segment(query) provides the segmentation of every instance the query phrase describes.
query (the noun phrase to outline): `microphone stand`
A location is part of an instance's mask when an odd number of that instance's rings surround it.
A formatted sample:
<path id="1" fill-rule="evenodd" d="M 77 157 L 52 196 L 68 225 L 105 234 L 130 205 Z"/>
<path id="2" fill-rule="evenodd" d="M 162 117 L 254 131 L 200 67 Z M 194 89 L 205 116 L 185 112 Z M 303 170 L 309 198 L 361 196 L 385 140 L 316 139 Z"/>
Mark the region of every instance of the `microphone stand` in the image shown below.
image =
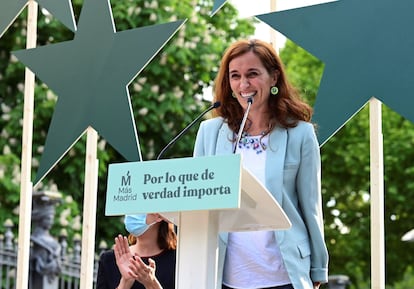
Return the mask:
<path id="1" fill-rule="evenodd" d="M 208 108 L 203 112 L 188 125 L 175 137 L 164 147 L 157 157 L 156 161 L 157 159 L 158 161 L 168 148 L 169 148 L 185 133 L 202 117 L 207 113 L 213 109 L 217 108 L 222 104 L 218 101 L 214 103 Z"/>
<path id="2" fill-rule="evenodd" d="M 253 102 L 252 96 L 251 98 L 250 96 L 247 100 L 248 105 L 243 117 L 238 133 L 237 137 L 233 150 L 233 154 L 235 153 L 239 142 L 240 142 L 245 125 L 251 105 Z"/>

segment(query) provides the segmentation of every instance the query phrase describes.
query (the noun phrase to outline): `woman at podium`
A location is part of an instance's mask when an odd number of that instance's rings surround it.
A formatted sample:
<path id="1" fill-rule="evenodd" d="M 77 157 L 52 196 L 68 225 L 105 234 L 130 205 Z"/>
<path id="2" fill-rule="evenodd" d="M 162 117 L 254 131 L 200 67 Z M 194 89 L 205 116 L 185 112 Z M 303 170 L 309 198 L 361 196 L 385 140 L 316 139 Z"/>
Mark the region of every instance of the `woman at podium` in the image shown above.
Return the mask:
<path id="1" fill-rule="evenodd" d="M 292 223 L 291 229 L 286 230 L 220 233 L 219 248 L 218 283 L 223 288 L 252 289 L 256 288 L 305 289 L 319 288 L 320 284 L 328 282 L 328 253 L 324 239 L 321 190 L 320 151 L 313 124 L 310 122 L 312 115 L 312 108 L 300 98 L 298 93 L 287 80 L 282 63 L 271 44 L 258 40 L 243 40 L 233 43 L 224 53 L 214 86 L 214 101 L 219 101 L 222 105 L 215 110 L 215 117 L 201 122 L 195 143 L 194 156 L 222 155 L 236 153 L 241 154 L 243 166 L 253 173 L 265 186 L 279 203 Z"/>

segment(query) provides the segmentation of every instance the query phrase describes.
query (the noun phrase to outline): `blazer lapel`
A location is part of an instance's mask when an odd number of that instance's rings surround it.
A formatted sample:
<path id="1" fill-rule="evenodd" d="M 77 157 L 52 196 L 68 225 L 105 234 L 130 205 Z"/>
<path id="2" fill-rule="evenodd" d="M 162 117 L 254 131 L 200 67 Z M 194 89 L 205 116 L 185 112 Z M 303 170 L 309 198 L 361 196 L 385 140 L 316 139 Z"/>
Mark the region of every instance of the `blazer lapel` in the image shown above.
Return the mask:
<path id="1" fill-rule="evenodd" d="M 285 155 L 286 155 L 288 137 L 287 130 L 283 128 L 277 128 L 269 134 L 269 142 L 268 147 L 266 151 L 266 166 L 265 170 L 266 174 L 265 178 L 266 180 L 266 186 L 268 189 L 279 203 L 282 207 L 283 200 L 283 196 L 282 192 L 283 188 L 283 175 Z"/>
<path id="2" fill-rule="evenodd" d="M 281 206 L 283 201 L 282 195 L 283 185 L 283 174 L 285 157 L 287 148 L 288 136 L 287 130 L 283 128 L 276 128 L 269 134 L 269 143 L 266 152 L 266 169 L 265 167 L 266 174 L 265 178 L 266 182 L 266 186 L 279 203 Z M 233 144 L 230 140 L 234 137 L 232 130 L 228 127 L 227 123 L 223 123 L 219 130 L 218 135 L 216 149 L 216 155 L 233 154 Z"/>
<path id="3" fill-rule="evenodd" d="M 228 124 L 224 122 L 222 126 L 220 128 L 218 134 L 218 136 L 216 148 L 216 154 L 219 155 L 228 154 L 232 154 L 233 152 L 233 142 L 231 141 L 234 136 L 232 131 L 228 126 Z"/>

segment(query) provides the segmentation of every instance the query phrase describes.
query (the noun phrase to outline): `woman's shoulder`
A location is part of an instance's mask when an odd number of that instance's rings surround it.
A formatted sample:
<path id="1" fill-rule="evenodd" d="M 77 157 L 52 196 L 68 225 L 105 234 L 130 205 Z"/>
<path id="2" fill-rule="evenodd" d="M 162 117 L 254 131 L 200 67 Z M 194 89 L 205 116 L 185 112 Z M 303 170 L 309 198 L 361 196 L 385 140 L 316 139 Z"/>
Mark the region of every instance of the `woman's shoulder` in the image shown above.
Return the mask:
<path id="1" fill-rule="evenodd" d="M 223 124 L 224 120 L 223 118 L 219 116 L 220 117 L 216 117 L 204 120 L 201 122 L 203 126 L 209 126 L 207 127 L 217 126 L 221 126 Z"/>
<path id="2" fill-rule="evenodd" d="M 115 255 L 113 250 L 111 249 L 112 250 L 107 250 L 103 252 L 100 254 L 100 258 L 99 259 L 104 262 L 114 261 L 115 263 Z"/>
<path id="3" fill-rule="evenodd" d="M 296 126 L 287 129 L 291 132 L 301 133 L 306 132 L 314 132 L 315 130 L 315 126 L 313 123 L 305 121 L 299 120 L 301 121 L 298 121 Z"/>
<path id="4" fill-rule="evenodd" d="M 207 119 L 202 121 L 200 125 L 200 129 L 201 131 L 209 133 L 216 132 L 221 129 L 221 128 L 225 122 L 225 119 L 221 117 L 215 117 L 213 118 Z"/>
<path id="5" fill-rule="evenodd" d="M 295 127 L 289 128 L 287 130 L 289 137 L 290 140 L 305 142 L 317 142 L 316 131 L 315 126 L 313 123 L 304 121 L 299 121 Z"/>

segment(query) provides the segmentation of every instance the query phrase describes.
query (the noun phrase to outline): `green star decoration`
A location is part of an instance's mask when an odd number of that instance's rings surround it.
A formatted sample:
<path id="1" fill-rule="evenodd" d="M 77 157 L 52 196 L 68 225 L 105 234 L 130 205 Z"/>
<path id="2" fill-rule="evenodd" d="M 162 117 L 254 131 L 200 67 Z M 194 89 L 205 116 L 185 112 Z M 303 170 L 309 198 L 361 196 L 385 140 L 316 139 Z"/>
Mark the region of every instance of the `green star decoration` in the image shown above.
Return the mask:
<path id="1" fill-rule="evenodd" d="M 320 145 L 325 142 L 368 102 L 371 97 L 376 98 L 409 120 L 414 121 L 414 83 L 413 79 L 414 71 L 414 35 L 412 31 L 414 24 L 414 0 L 342 0 L 333 2 L 256 16 L 314 55 L 326 64 L 314 108 L 315 112 L 314 120 L 318 125 L 318 130 Z"/>
<path id="2" fill-rule="evenodd" d="M 47 10 L 58 19 L 67 27 L 74 32 L 76 29 L 72 5 L 70 0 L 37 0 L 36 2 L 42 7 Z M 25 7 L 29 4 L 28 0 L 0 0 L 0 38 L 14 21 Z"/>
<path id="3" fill-rule="evenodd" d="M 58 99 L 51 122 L 45 144 L 44 150 L 35 182 L 36 185 L 83 134 L 88 127 L 92 127 L 129 161 L 139 161 L 141 158 L 138 139 L 127 86 L 137 75 L 182 25 L 185 21 L 179 21 L 123 31 L 116 33 L 109 1 L 99 0 L 85 0 L 78 24 L 78 30 L 75 35 L 74 40 L 16 52 L 12 53 L 28 67 L 57 94 Z"/>
<path id="4" fill-rule="evenodd" d="M 228 1 L 226 0 L 215 0 L 213 6 L 212 10 L 211 15 L 212 16 Z"/>

